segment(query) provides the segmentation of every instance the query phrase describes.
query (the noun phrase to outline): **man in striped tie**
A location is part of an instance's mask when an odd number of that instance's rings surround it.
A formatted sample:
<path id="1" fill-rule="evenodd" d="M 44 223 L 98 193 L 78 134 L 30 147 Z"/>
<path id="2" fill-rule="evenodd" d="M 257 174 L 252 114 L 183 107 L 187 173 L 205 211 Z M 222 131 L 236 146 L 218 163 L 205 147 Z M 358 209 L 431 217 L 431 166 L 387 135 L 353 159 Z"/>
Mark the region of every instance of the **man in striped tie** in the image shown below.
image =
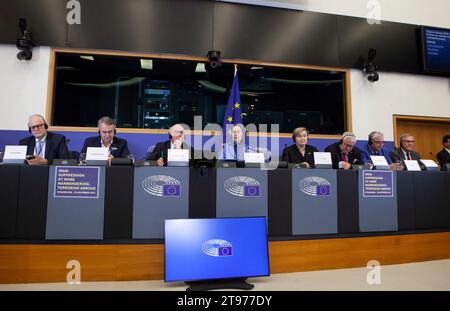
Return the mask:
<path id="1" fill-rule="evenodd" d="M 33 165 L 44 165 L 51 164 L 54 159 L 69 159 L 69 152 L 67 148 L 66 138 L 62 135 L 53 133 L 48 131 L 48 126 L 43 116 L 36 114 L 29 117 L 28 130 L 33 135 L 23 139 L 18 144 L 27 146 L 27 152 L 28 164 Z"/>

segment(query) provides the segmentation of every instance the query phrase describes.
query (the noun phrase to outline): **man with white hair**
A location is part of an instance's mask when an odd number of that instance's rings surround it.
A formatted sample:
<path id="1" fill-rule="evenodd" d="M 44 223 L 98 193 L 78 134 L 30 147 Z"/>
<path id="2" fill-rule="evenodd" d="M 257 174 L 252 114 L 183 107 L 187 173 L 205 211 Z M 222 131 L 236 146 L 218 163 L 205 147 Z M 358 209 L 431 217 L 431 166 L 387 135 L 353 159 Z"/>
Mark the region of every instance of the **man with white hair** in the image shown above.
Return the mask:
<path id="1" fill-rule="evenodd" d="M 174 124 L 169 130 L 169 140 L 162 142 L 156 143 L 155 147 L 151 153 L 147 156 L 147 160 L 157 161 L 158 166 L 167 166 L 167 157 L 169 149 L 187 149 L 191 150 L 190 156 L 192 155 L 192 151 L 190 147 L 184 142 L 184 127 L 180 124 Z"/>
<path id="2" fill-rule="evenodd" d="M 368 136 L 368 143 L 362 149 L 362 160 L 364 164 L 367 163 L 373 164 L 370 156 L 383 156 L 386 160 L 389 165 L 392 164 L 392 159 L 391 161 L 388 151 L 384 147 L 384 134 L 378 131 L 372 131 Z"/>
<path id="3" fill-rule="evenodd" d="M 361 151 L 355 146 L 356 142 L 356 137 L 353 133 L 349 132 L 345 132 L 339 142 L 331 144 L 325 148 L 325 152 L 330 152 L 334 169 L 351 169 L 353 164 L 362 164 Z"/>
<path id="4" fill-rule="evenodd" d="M 69 159 L 69 153 L 65 136 L 48 131 L 48 125 L 42 115 L 34 114 L 29 117 L 28 126 L 28 131 L 33 135 L 19 141 L 19 145 L 27 145 L 27 161 L 29 165 L 44 165 L 51 164 L 54 159 Z"/>

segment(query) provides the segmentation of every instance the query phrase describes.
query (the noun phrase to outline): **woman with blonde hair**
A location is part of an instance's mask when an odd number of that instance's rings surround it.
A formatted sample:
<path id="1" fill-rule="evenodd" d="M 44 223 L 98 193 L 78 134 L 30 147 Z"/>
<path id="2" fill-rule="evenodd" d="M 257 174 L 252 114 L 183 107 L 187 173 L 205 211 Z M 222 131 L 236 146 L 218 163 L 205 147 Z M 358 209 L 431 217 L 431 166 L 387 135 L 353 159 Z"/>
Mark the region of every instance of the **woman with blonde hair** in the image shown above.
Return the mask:
<path id="1" fill-rule="evenodd" d="M 302 127 L 299 127 L 294 130 L 292 135 L 292 139 L 294 143 L 290 146 L 285 148 L 282 153 L 282 161 L 286 161 L 289 163 L 299 163 L 304 166 L 308 168 L 315 168 L 314 159 L 314 152 L 318 152 L 318 149 L 315 147 L 307 144 L 308 142 L 308 132 L 306 128 Z"/>

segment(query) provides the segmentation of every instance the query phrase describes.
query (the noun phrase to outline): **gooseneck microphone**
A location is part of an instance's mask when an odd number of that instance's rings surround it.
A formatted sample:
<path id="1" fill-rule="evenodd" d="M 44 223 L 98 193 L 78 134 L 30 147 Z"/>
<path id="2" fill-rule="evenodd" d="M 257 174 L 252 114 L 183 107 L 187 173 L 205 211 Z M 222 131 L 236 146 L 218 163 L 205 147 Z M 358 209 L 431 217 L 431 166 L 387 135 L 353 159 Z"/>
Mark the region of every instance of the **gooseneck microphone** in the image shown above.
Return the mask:
<path id="1" fill-rule="evenodd" d="M 286 161 L 289 165 L 290 161 L 289 152 L 287 144 L 285 144 L 285 153 Z"/>

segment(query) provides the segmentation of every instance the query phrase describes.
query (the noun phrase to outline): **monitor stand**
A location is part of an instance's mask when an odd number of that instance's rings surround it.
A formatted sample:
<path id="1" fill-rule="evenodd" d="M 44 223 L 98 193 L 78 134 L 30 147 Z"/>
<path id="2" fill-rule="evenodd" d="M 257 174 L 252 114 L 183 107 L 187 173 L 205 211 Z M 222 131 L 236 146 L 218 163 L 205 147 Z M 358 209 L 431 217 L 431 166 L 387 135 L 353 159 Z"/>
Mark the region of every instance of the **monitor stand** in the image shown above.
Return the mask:
<path id="1" fill-rule="evenodd" d="M 185 290 L 190 291 L 201 291 L 219 289 L 235 289 L 250 290 L 254 288 L 254 285 L 246 282 L 246 278 L 238 278 L 234 279 L 223 279 L 213 280 L 199 281 L 185 282 L 189 287 Z"/>

